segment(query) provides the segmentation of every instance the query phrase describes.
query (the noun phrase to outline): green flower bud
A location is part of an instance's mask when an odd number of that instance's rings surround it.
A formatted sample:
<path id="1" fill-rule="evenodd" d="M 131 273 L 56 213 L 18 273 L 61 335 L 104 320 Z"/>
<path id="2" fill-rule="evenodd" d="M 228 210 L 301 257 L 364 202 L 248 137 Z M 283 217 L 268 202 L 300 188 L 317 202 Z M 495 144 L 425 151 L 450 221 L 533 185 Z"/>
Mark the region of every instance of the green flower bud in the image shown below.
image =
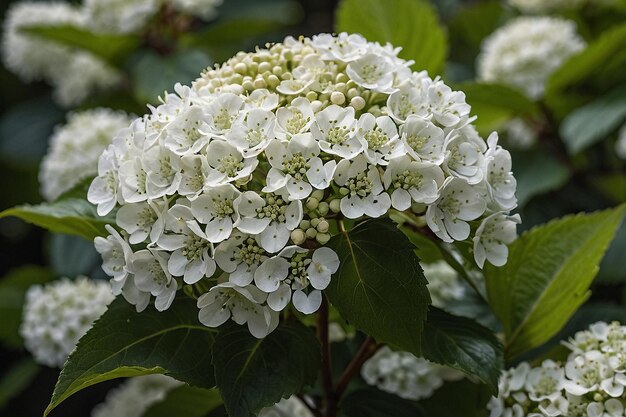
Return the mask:
<path id="1" fill-rule="evenodd" d="M 332 103 L 338 105 L 342 105 L 346 100 L 344 94 L 338 91 L 336 91 L 332 93 L 330 98 Z"/>
<path id="2" fill-rule="evenodd" d="M 326 233 L 318 233 L 315 238 L 320 244 L 325 245 L 329 241 L 331 237 L 330 234 Z"/>
<path id="3" fill-rule="evenodd" d="M 313 197 L 309 197 L 306 202 L 306 207 L 310 210 L 314 210 L 318 207 L 319 201 L 319 200 Z"/>
<path id="4" fill-rule="evenodd" d="M 326 233 L 329 229 L 329 223 L 325 220 L 321 220 L 317 226 L 316 227 L 318 231 L 322 233 Z"/>
<path id="5" fill-rule="evenodd" d="M 292 240 L 294 244 L 299 245 L 305 242 L 306 238 L 305 232 L 301 229 L 296 229 L 291 232 L 291 240 Z"/>
<path id="6" fill-rule="evenodd" d="M 334 213 L 339 213 L 340 211 L 340 199 L 335 199 L 331 201 L 329 205 L 330 210 Z"/>
<path id="7" fill-rule="evenodd" d="M 306 237 L 311 239 L 315 238 L 317 234 L 317 230 L 313 228 L 308 228 L 306 232 Z"/>
<path id="8" fill-rule="evenodd" d="M 320 202 L 317 208 L 317 209 L 320 214 L 320 215 L 325 216 L 329 211 L 329 204 L 326 202 Z"/>
<path id="9" fill-rule="evenodd" d="M 302 220 L 299 226 L 300 226 L 301 229 L 306 230 L 310 228 L 310 221 L 306 220 Z"/>
<path id="10" fill-rule="evenodd" d="M 312 228 L 317 228 L 321 220 L 319 218 L 315 218 L 310 221 L 310 223 Z"/>
<path id="11" fill-rule="evenodd" d="M 361 110 L 365 107 L 366 103 L 364 99 L 360 96 L 356 96 L 352 98 L 350 104 L 355 110 Z"/>

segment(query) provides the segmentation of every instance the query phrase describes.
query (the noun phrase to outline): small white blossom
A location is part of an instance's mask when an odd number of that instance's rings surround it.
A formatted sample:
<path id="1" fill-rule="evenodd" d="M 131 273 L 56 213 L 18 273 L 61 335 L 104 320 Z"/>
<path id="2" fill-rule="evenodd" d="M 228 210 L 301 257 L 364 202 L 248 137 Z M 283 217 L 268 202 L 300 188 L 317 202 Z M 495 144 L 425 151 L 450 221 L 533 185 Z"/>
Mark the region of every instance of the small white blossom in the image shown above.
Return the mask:
<path id="1" fill-rule="evenodd" d="M 316 115 L 315 123 L 311 125 L 311 131 L 314 139 L 318 141 L 320 149 L 325 152 L 344 158 L 351 159 L 361 152 L 363 148 L 361 143 L 356 136 L 356 121 L 354 115 L 354 110 L 352 107 L 342 108 L 336 105 L 331 105 Z"/>
<path id="2" fill-rule="evenodd" d="M 413 161 L 409 156 L 404 156 L 391 160 L 386 170 L 384 176 L 384 186 L 391 194 L 391 204 L 397 210 L 403 211 L 409 209 L 412 202 L 430 204 L 436 201 L 439 196 L 439 187 L 444 183 L 444 174 L 438 166 L 431 163 Z"/>
<path id="3" fill-rule="evenodd" d="M 519 214 L 511 216 L 505 214 L 501 212 L 497 212 L 484 219 L 478 228 L 473 238 L 474 256 L 478 266 L 482 268 L 486 259 L 495 266 L 501 266 L 505 264 L 508 256 L 508 245 L 517 238 L 516 227 L 521 221 Z"/>

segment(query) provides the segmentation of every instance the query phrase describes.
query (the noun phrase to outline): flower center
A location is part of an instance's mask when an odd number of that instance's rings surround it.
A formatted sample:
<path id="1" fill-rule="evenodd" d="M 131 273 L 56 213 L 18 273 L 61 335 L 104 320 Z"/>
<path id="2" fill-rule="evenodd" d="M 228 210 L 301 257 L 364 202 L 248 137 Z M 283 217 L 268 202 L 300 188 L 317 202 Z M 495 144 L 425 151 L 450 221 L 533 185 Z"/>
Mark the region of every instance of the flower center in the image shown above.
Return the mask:
<path id="1" fill-rule="evenodd" d="M 263 249 L 259 247 L 255 240 L 251 237 L 248 237 L 241 245 L 239 251 L 235 253 L 235 260 L 241 263 L 245 263 L 248 265 L 252 265 L 259 264 L 262 260 L 264 253 Z"/>
<path id="2" fill-rule="evenodd" d="M 262 207 L 257 209 L 257 217 L 262 218 L 269 218 L 273 221 L 277 221 L 283 224 L 286 220 L 285 213 L 287 207 L 285 201 L 280 197 L 275 196 L 269 193 L 265 198 L 266 205 Z"/>
<path id="3" fill-rule="evenodd" d="M 368 147 L 373 150 L 378 150 L 387 143 L 389 139 L 387 135 L 384 133 L 380 127 L 377 127 L 368 131 L 364 136 L 368 144 Z"/>
<path id="4" fill-rule="evenodd" d="M 361 197 L 367 197 L 372 191 L 372 182 L 368 177 L 366 172 L 361 172 L 355 177 L 349 179 L 344 186 L 348 191 L 352 195 L 357 195 Z"/>
<path id="5" fill-rule="evenodd" d="M 342 127 L 338 126 L 334 126 L 329 129 L 327 136 L 328 136 L 328 142 L 335 145 L 340 145 L 347 141 L 348 137 L 349 129 Z"/>
<path id="6" fill-rule="evenodd" d="M 306 125 L 310 120 L 310 118 L 305 119 L 301 111 L 297 109 L 292 109 L 292 117 L 287 121 L 286 125 L 286 129 L 290 134 L 294 135 L 302 131 Z"/>
<path id="7" fill-rule="evenodd" d="M 402 119 L 406 119 L 410 115 L 416 113 L 416 108 L 414 104 L 410 101 L 408 95 L 405 94 L 400 97 L 396 107 L 396 111 Z"/>
<path id="8" fill-rule="evenodd" d="M 224 156 L 220 161 L 220 166 L 218 167 L 218 171 L 225 174 L 229 177 L 235 177 L 240 170 L 244 167 L 243 161 L 231 154 Z"/>
<path id="9" fill-rule="evenodd" d="M 233 200 L 221 200 L 214 198 L 213 201 L 215 209 L 215 217 L 226 218 L 224 217 L 229 217 L 234 213 L 233 204 Z"/>
<path id="10" fill-rule="evenodd" d="M 232 122 L 234 118 L 228 112 L 227 108 L 221 108 L 217 113 L 214 118 L 214 123 L 216 127 L 221 130 L 226 130 L 231 128 Z"/>
<path id="11" fill-rule="evenodd" d="M 396 174 L 393 180 L 393 186 L 396 188 L 401 188 L 407 190 L 414 188 L 418 189 L 421 187 L 423 176 L 417 172 L 413 172 L 408 170 L 403 171 L 403 172 Z"/>
<path id="12" fill-rule="evenodd" d="M 302 289 L 306 287 L 308 283 L 307 276 L 308 278 L 307 268 L 311 262 L 311 259 L 307 257 L 305 253 L 298 253 L 291 258 L 290 265 L 289 274 L 285 281 L 288 285 L 292 286 L 295 284 L 298 289 Z"/>
<path id="13" fill-rule="evenodd" d="M 360 75 L 367 83 L 374 83 L 383 75 L 377 64 L 366 64 L 362 67 Z"/>
<path id="14" fill-rule="evenodd" d="M 298 180 L 302 180 L 305 174 L 310 167 L 305 157 L 299 152 L 294 154 L 293 154 L 291 158 L 283 162 L 285 172 L 289 174 Z"/>
<path id="15" fill-rule="evenodd" d="M 193 261 L 202 257 L 204 251 L 208 246 L 208 241 L 205 240 L 195 235 L 191 235 L 186 238 L 185 246 L 182 250 L 182 254 L 190 261 Z"/>

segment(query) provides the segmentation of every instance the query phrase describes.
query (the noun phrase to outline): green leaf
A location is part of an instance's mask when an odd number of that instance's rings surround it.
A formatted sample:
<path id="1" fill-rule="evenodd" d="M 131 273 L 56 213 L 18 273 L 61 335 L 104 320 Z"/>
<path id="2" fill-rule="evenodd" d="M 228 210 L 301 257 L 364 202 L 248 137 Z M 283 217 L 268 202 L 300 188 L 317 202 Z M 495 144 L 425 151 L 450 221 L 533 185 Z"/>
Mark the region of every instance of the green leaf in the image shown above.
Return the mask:
<path id="1" fill-rule="evenodd" d="M 168 392 L 165 399 L 153 405 L 141 415 L 144 417 L 169 417 L 173 416 L 196 417 L 204 417 L 209 413 L 218 408 L 222 403 L 221 397 L 217 389 L 206 389 L 185 385 L 176 388 Z"/>
<path id="2" fill-rule="evenodd" d="M 598 212 L 565 217 L 535 228 L 524 234 L 510 246 L 508 262 L 504 267 L 497 268 L 490 265 L 485 268 L 485 274 L 489 299 L 492 309 L 503 325 L 505 333 L 505 354 L 507 358 L 513 358 L 543 343 L 560 330 L 576 310 L 589 296 L 588 288 L 598 271 L 598 266 L 626 211 L 626 204 L 616 208 Z"/>
<path id="3" fill-rule="evenodd" d="M 626 282 L 626 270 L 624 267 L 624 256 L 626 253 L 626 221 L 624 221 L 618 229 L 613 240 L 610 245 L 600 265 L 600 269 L 597 277 L 595 281 L 600 283 L 611 284 Z"/>
<path id="4" fill-rule="evenodd" d="M 188 49 L 169 56 L 164 56 L 151 52 L 146 52 L 138 56 L 131 68 L 131 75 L 133 79 L 134 91 L 137 101 L 146 102 L 156 103 L 165 91 L 172 91 L 176 83 L 189 84 L 198 77 L 202 71 L 212 64 L 212 59 L 199 49 Z"/>
<path id="5" fill-rule="evenodd" d="M 483 39 L 496 30 L 501 23 L 504 13 L 504 9 L 501 1 L 487 1 L 489 2 L 471 3 L 467 6 L 463 8 L 455 15 L 450 24 L 450 28 L 453 34 L 455 34 L 459 41 L 466 43 L 473 47 L 479 47 Z"/>
<path id="6" fill-rule="evenodd" d="M 416 404 L 412 402 L 382 391 L 372 388 L 365 388 L 351 393 L 344 398 L 341 404 L 342 410 L 346 417 L 420 417 L 424 415 Z"/>
<path id="7" fill-rule="evenodd" d="M 412 244 L 404 234 L 390 220 L 369 220 L 361 223 L 349 231 L 345 231 L 333 237 L 328 245 L 336 251 L 340 260 L 340 266 L 325 293 L 344 319 L 380 342 L 384 342 L 417 355 L 421 352 L 421 335 L 430 299 L 425 278 Z"/>
<path id="8" fill-rule="evenodd" d="M 11 216 L 17 217 L 27 222 L 49 230 L 53 232 L 61 233 L 80 236 L 91 241 L 96 236 L 109 235 L 105 228 L 105 224 L 114 224 L 114 218 L 110 215 L 106 217 L 99 217 L 96 211 L 96 207 L 83 198 L 75 198 L 71 197 L 53 202 L 48 202 L 35 205 L 23 205 L 8 209 L 0 212 L 0 218 Z"/>
<path id="9" fill-rule="evenodd" d="M 626 202 L 626 175 L 620 174 L 612 174 L 599 176 L 591 177 L 590 176 L 589 181 L 602 195 L 616 203 Z"/>
<path id="10" fill-rule="evenodd" d="M 313 331 L 298 322 L 282 324 L 274 331 L 263 339 L 257 339 L 252 336 L 246 326 L 228 325 L 222 327 L 217 335 L 213 348 L 213 359 L 216 381 L 230 417 L 249 417 L 256 414 L 263 408 L 279 402 L 281 398 L 289 396 L 300 391 L 304 386 L 312 384 L 315 380 L 320 366 L 320 352 L 319 345 Z"/>
<path id="11" fill-rule="evenodd" d="M 626 118 L 626 86 L 614 90 L 602 97 L 576 110 L 567 116 L 563 121 L 560 128 L 560 133 L 570 154 L 574 154 L 581 151 L 605 138 L 609 134 L 620 126 Z"/>
<path id="12" fill-rule="evenodd" d="M 457 369 L 469 375 L 474 376 L 487 385 L 493 394 L 497 394 L 499 377 L 503 364 L 503 352 L 502 345 L 491 331 L 468 318 L 455 316 L 431 306 L 425 325 L 422 345 L 423 357 L 431 361 Z"/>
<path id="13" fill-rule="evenodd" d="M 337 11 L 335 28 L 336 32 L 360 33 L 370 41 L 377 41 L 383 43 L 390 42 L 394 47 L 402 47 L 399 57 L 415 61 L 414 68 L 420 70 L 427 70 L 432 76 L 442 73 L 448 51 L 447 36 L 444 30 L 440 25 L 438 16 L 432 6 L 425 1 L 419 0 L 342 0 Z"/>
<path id="14" fill-rule="evenodd" d="M 22 31 L 42 38 L 48 41 L 54 41 L 67 46 L 90 52 L 108 62 L 119 66 L 140 44 L 140 37 L 130 34 L 126 35 L 114 34 L 97 34 L 85 29 L 76 27 L 70 25 L 54 26 L 45 25 L 47 26 L 29 26 L 22 28 Z"/>
<path id="15" fill-rule="evenodd" d="M 8 347 L 16 349 L 22 348 L 22 340 L 19 334 L 19 329 L 22 319 L 22 311 L 26 292 L 31 285 L 43 284 L 52 280 L 54 276 L 48 268 L 37 266 L 23 266 L 10 272 L 0 280 L 0 315 L 2 322 L 0 326 L 0 340 Z"/>
<path id="16" fill-rule="evenodd" d="M 89 276 L 100 269 L 101 261 L 101 257 L 95 249 L 93 242 L 84 239 L 78 236 L 74 236 L 63 234 L 53 234 L 50 239 L 49 251 L 50 253 L 50 264 L 57 276 L 65 276 L 73 278 L 79 275 L 85 275 Z"/>
<path id="17" fill-rule="evenodd" d="M 32 359 L 28 358 L 15 363 L 7 370 L 3 374 L 0 380 L 0 410 L 2 410 L 10 400 L 20 393 L 23 390 L 33 381 L 39 371 L 39 367 Z"/>
<path id="18" fill-rule="evenodd" d="M 535 151 L 528 151 L 526 152 L 513 152 L 512 155 L 514 165 L 513 169 L 517 182 L 516 195 L 518 199 L 518 206 L 523 207 L 534 197 L 560 188 L 566 184 L 571 175 L 569 170 L 563 163 L 546 153 L 539 153 Z"/>
<path id="19" fill-rule="evenodd" d="M 127 377 L 161 373 L 192 385 L 209 389 L 215 384 L 211 362 L 211 348 L 216 332 L 198 323 L 195 301 L 190 298 L 178 298 L 166 312 L 158 312 L 152 306 L 140 313 L 136 312 L 134 307 L 122 299 L 115 300 L 104 314 L 80 340 L 76 348 L 67 361 L 58 379 L 51 401 L 44 414 L 45 417 L 58 405 L 76 392 L 98 383 L 121 377 Z"/>
<path id="20" fill-rule="evenodd" d="M 491 396 L 490 392 L 485 385 L 473 383 L 466 379 L 461 381 L 447 382 L 430 397 L 419 402 L 421 406 L 425 411 L 425 415 L 432 417 L 487 417 L 486 405 Z"/>

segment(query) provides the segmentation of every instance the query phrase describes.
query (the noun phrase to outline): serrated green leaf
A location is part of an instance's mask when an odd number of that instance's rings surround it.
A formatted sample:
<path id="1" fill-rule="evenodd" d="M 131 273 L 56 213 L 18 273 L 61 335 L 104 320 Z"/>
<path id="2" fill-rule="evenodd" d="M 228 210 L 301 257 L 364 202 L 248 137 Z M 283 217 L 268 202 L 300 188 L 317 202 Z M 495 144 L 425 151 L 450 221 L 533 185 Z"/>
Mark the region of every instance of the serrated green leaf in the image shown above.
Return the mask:
<path id="1" fill-rule="evenodd" d="M 18 349 L 22 347 L 22 340 L 19 334 L 19 329 L 22 319 L 22 311 L 26 292 L 31 285 L 43 284 L 52 280 L 54 276 L 50 269 L 38 266 L 23 266 L 10 272 L 0 280 L 0 315 L 2 322 L 0 326 L 0 341 L 8 347 Z"/>
<path id="2" fill-rule="evenodd" d="M 360 33 L 370 41 L 377 41 L 383 43 L 390 42 L 394 47 L 402 47 L 399 57 L 415 61 L 413 68 L 420 70 L 427 70 L 431 76 L 440 74 L 443 70 L 448 50 L 447 37 L 446 33 L 440 25 L 438 16 L 432 6 L 424 0 L 342 0 L 337 11 L 335 28 L 336 32 Z"/>
<path id="3" fill-rule="evenodd" d="M 534 151 L 526 152 L 513 152 L 512 156 L 514 163 L 513 168 L 517 182 L 516 195 L 518 199 L 518 206 L 523 207 L 534 197 L 560 188 L 566 184 L 571 175 L 569 169 L 563 163 L 546 153 L 541 153 Z"/>
<path id="4" fill-rule="evenodd" d="M 419 407 L 414 403 L 389 393 L 372 388 L 365 388 L 351 393 L 344 398 L 341 404 L 341 408 L 346 417 L 419 417 L 424 416 Z"/>
<path id="5" fill-rule="evenodd" d="M 298 322 L 280 324 L 277 329 L 263 339 L 255 339 L 245 326 L 232 325 L 222 326 L 216 338 L 213 347 L 213 359 L 216 381 L 230 417 L 249 417 L 259 412 L 262 408 L 272 405 L 289 396 L 300 391 L 304 386 L 314 383 L 319 370 L 320 358 L 320 348 L 313 331 Z"/>
<path id="6" fill-rule="evenodd" d="M 144 412 L 141 417 L 170 417 L 174 416 L 195 417 L 204 417 L 208 414 L 222 405 L 222 399 L 217 389 L 207 389 L 185 385 L 169 391 L 163 400 L 153 405 Z"/>
<path id="7" fill-rule="evenodd" d="M 77 392 L 95 384 L 117 378 L 162 373 L 195 386 L 209 389 L 214 387 L 213 368 L 211 364 L 211 349 L 216 331 L 200 324 L 197 318 L 197 310 L 194 299 L 182 298 L 176 300 L 168 310 L 159 312 L 151 306 L 141 313 L 136 312 L 134 307 L 122 299 L 115 300 L 104 314 L 80 340 L 75 349 L 68 359 L 58 379 L 51 401 L 44 414 L 46 416 L 63 401 Z"/>
<path id="8" fill-rule="evenodd" d="M 90 52 L 108 62 L 114 65 L 120 65 L 140 44 L 140 37 L 135 35 L 107 34 L 97 34 L 85 29 L 69 25 L 53 26 L 48 25 L 44 26 L 27 26 L 20 29 L 26 33 L 43 38 L 48 41 L 53 41 L 71 47 Z"/>
<path id="9" fill-rule="evenodd" d="M 83 198 L 67 198 L 65 199 L 43 203 L 36 205 L 23 205 L 8 209 L 0 212 L 0 218 L 11 216 L 17 217 L 27 222 L 49 230 L 54 232 L 80 236 L 91 241 L 96 236 L 108 235 L 104 225 L 115 223 L 114 218 L 110 215 L 106 217 L 99 217 L 96 211 L 96 207 Z"/>
<path id="10" fill-rule="evenodd" d="M 505 354 L 507 358 L 513 358 L 545 342 L 559 331 L 576 310 L 589 296 L 588 288 L 598 271 L 598 266 L 626 211 L 626 204 L 616 208 L 598 212 L 565 217 L 535 228 L 526 233 L 510 246 L 508 261 L 505 266 L 497 268 L 490 265 L 484 268 L 490 304 L 503 325 L 505 333 Z"/>
<path id="11" fill-rule="evenodd" d="M 39 366 L 30 358 L 26 358 L 14 363 L 10 368 L 5 371 L 0 379 L 0 412 L 9 401 L 16 396 L 29 385 L 29 384 L 36 376 L 39 370 Z"/>
<path id="12" fill-rule="evenodd" d="M 487 385 L 493 394 L 497 395 L 499 375 L 504 363 L 502 345 L 491 331 L 468 318 L 455 316 L 437 308 L 431 307 L 425 324 L 422 345 L 423 357 L 431 361 L 457 369 L 469 375 L 474 376 Z"/>
<path id="13" fill-rule="evenodd" d="M 326 291 L 327 296 L 344 319 L 380 342 L 384 342 L 417 355 L 421 352 L 421 335 L 430 299 L 425 278 L 412 244 L 404 234 L 390 220 L 367 220 L 348 231 L 343 232 L 332 238 L 328 245 L 336 251 L 340 260 L 340 266 Z"/>
<path id="14" fill-rule="evenodd" d="M 626 86 L 614 90 L 602 97 L 584 106 L 577 109 L 566 117 L 563 121 L 560 128 L 560 133 L 570 154 L 574 154 L 581 151 L 605 138 L 609 134 L 620 126 L 626 118 Z"/>

